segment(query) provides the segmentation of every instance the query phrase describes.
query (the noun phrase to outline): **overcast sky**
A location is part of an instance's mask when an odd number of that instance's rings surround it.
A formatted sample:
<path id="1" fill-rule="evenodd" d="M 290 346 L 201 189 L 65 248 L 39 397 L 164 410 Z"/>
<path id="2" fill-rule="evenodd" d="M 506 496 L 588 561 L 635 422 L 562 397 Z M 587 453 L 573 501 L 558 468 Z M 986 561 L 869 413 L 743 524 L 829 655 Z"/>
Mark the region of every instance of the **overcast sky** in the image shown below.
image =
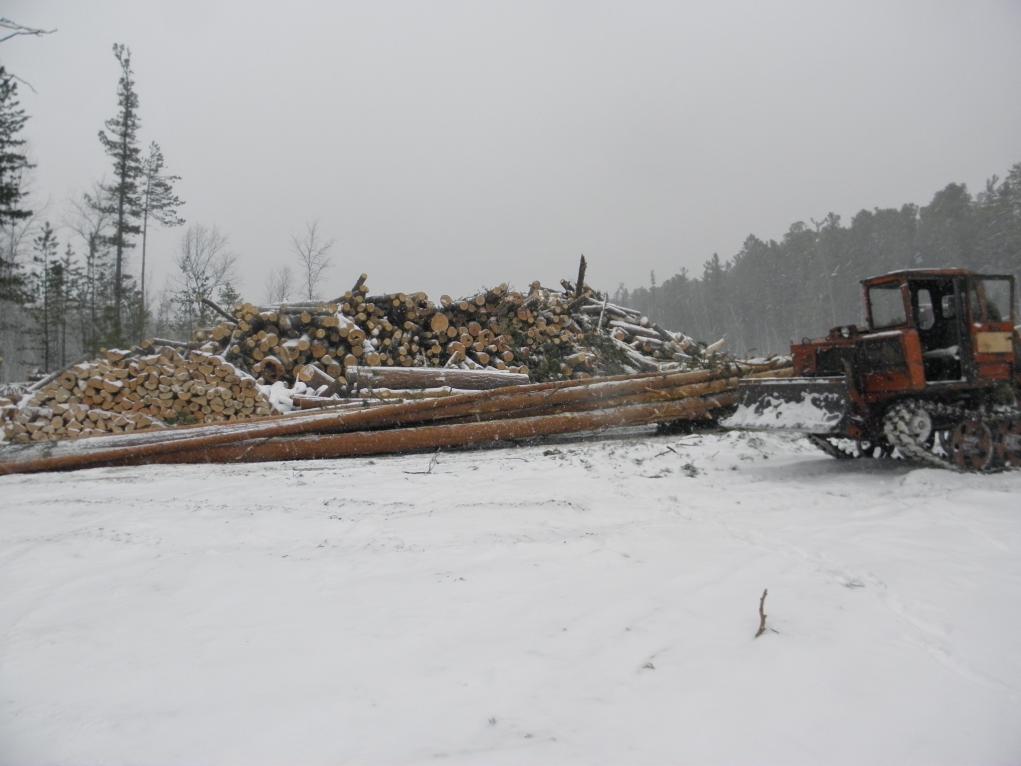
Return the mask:
<path id="1" fill-rule="evenodd" d="M 190 222 L 217 225 L 239 255 L 239 283 L 245 296 L 261 301 L 269 269 L 290 260 L 289 235 L 314 218 L 336 240 L 322 293 L 341 293 L 365 270 L 372 290 L 463 294 L 504 280 L 522 288 L 535 278 L 551 285 L 574 274 L 580 252 L 588 257 L 590 282 L 598 287 L 646 284 L 651 269 L 661 281 L 684 266 L 697 273 L 713 251 L 730 258 L 748 233 L 779 238 L 792 221 L 911 201 L 924 203 L 949 180 L 965 181 L 973 191 L 1021 158 L 1021 1 L 825 2 L 468 2 L 279 2 L 6 0 L 0 14 L 27 25 L 58 29 L 46 38 L 18 38 L 0 45 L 0 60 L 36 88 L 22 90 L 39 200 L 56 223 L 64 216 L 65 202 L 110 170 L 95 134 L 116 110 L 117 65 L 110 46 L 121 41 L 132 49 L 142 124 L 141 139 L 160 141 Z M 154 238 L 157 287 L 169 276 L 181 229 Z"/>

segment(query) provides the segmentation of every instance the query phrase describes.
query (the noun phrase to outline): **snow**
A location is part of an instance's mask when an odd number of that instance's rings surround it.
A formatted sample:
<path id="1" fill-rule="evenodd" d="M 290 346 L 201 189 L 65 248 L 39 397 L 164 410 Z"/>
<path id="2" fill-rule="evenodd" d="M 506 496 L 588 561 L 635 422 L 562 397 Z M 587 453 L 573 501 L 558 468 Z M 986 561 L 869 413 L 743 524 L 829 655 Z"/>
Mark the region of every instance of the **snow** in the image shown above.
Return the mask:
<path id="1" fill-rule="evenodd" d="M 633 764 L 1007 764 L 1021 758 L 1021 611 L 1021 472 L 982 476 L 866 461 L 835 461 L 788 435 L 731 432 L 670 437 L 640 433 L 588 442 L 555 441 L 513 449 L 369 459 L 230 466 L 154 466 L 0 478 L 0 764 L 276 764 L 280 763 Z M 767 587 L 768 632 L 756 640 L 759 596 Z"/>
<path id="2" fill-rule="evenodd" d="M 843 420 L 848 405 L 846 384 L 843 378 L 789 379 L 761 379 L 741 388 L 744 398 L 733 413 L 720 421 L 722 425 L 732 428 L 750 430 L 783 430 L 807 433 L 824 434 L 833 430 Z M 806 390 L 801 391 L 795 390 L 800 386 L 807 386 Z"/>

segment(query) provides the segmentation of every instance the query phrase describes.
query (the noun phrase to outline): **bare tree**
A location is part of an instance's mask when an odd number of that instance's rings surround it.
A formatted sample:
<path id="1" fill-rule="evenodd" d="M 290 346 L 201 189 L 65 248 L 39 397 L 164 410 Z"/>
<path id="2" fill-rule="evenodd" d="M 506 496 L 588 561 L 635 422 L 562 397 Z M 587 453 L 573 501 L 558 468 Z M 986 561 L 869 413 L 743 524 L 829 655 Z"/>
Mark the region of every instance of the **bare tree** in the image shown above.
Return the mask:
<path id="1" fill-rule="evenodd" d="M 318 221 L 306 222 L 304 235 L 300 237 L 291 235 L 292 251 L 297 255 L 301 264 L 303 285 L 306 299 L 314 301 L 322 273 L 333 264 L 327 253 L 334 243 L 334 239 L 323 240 L 319 231 Z"/>
<path id="2" fill-rule="evenodd" d="M 231 280 L 236 257 L 228 248 L 228 239 L 217 228 L 197 224 L 188 227 L 182 236 L 179 255 L 175 261 L 179 271 L 177 278 L 178 288 L 175 292 L 175 299 L 180 309 L 181 328 L 190 333 L 200 326 L 211 324 L 213 311 L 202 301 L 212 300 L 219 290 L 226 286 Z"/>
<path id="3" fill-rule="evenodd" d="M 281 303 L 289 299 L 293 288 L 293 275 L 290 267 L 285 265 L 271 272 L 266 283 L 266 289 L 267 301 L 270 303 Z"/>

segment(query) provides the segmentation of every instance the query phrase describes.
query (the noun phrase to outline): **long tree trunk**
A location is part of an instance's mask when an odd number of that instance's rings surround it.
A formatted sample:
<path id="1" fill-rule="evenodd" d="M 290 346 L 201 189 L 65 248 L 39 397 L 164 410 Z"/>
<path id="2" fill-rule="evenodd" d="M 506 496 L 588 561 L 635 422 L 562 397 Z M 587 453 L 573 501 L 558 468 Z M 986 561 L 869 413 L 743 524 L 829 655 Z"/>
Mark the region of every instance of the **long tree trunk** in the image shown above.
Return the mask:
<path id="1" fill-rule="evenodd" d="M 147 224 L 148 222 L 151 190 L 151 176 L 147 176 L 147 182 L 144 200 L 143 213 L 142 239 L 140 285 L 140 304 L 138 326 L 140 334 L 144 337 L 146 331 L 145 327 L 146 313 L 146 283 L 145 285 L 146 267 Z"/>
<path id="2" fill-rule="evenodd" d="M 121 153 L 119 173 L 118 207 L 116 237 L 116 253 L 114 295 L 114 326 L 113 330 L 114 340 L 118 345 L 122 343 L 122 289 L 123 257 L 126 221 L 125 220 L 126 186 L 128 171 L 128 147 L 127 136 L 130 114 L 129 109 L 125 107 L 122 129 Z"/>

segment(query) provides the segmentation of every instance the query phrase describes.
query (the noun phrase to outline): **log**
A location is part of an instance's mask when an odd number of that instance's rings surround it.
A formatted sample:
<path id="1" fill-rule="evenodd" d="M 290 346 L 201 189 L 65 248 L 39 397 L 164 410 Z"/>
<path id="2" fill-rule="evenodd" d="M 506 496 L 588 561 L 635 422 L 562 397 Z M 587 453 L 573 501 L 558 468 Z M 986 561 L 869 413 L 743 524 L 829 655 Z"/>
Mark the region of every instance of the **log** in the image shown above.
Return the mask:
<path id="1" fill-rule="evenodd" d="M 271 417 L 245 423 L 177 428 L 163 432 L 158 438 L 151 434 L 138 434 L 94 439 L 90 448 L 83 444 L 73 448 L 60 444 L 51 445 L 45 453 L 31 447 L 7 448 L 0 457 L 0 474 L 63 470 L 128 461 L 145 462 L 176 451 L 207 449 L 236 442 L 301 434 L 350 431 L 360 428 L 389 428 L 450 418 L 504 414 L 536 406 L 567 406 L 581 401 L 606 400 L 643 391 L 696 385 L 732 376 L 733 369 L 684 373 L 616 376 L 604 379 L 558 381 L 493 391 L 487 391 L 380 406 L 369 411 L 317 412 Z"/>
<path id="2" fill-rule="evenodd" d="M 358 366 L 346 369 L 345 376 L 354 387 L 411 388 L 427 388 L 445 386 L 456 388 L 475 390 L 486 390 L 510 386 L 524 385 L 530 382 L 527 375 L 500 371 L 491 369 L 477 370 L 389 367 L 376 367 L 370 368 Z"/>
<path id="3" fill-rule="evenodd" d="M 339 392 L 343 384 L 336 378 L 330 375 L 315 365 L 309 364 L 303 366 L 297 374 L 297 378 L 318 390 L 321 386 L 326 386 L 326 393 L 335 394 Z"/>
<path id="4" fill-rule="evenodd" d="M 269 441 L 248 441 L 235 445 L 165 454 L 155 461 L 163 463 L 252 462 L 334 458 L 410 452 L 501 443 L 567 433 L 594 432 L 616 427 L 642 425 L 679 420 L 701 419 L 709 411 L 734 404 L 738 398 L 733 392 L 716 396 L 650 404 L 641 404 L 579 413 L 575 412 L 500 420 L 329 435 L 305 436 Z"/>

